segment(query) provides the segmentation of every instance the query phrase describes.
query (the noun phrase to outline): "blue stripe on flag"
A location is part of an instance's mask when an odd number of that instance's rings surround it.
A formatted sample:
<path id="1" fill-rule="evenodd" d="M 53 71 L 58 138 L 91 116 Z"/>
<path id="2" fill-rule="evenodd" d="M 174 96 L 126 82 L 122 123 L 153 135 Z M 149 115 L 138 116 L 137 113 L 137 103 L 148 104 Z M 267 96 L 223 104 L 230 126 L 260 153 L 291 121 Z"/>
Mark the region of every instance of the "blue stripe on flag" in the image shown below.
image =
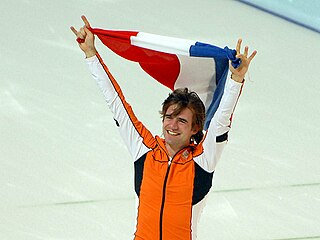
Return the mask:
<path id="1" fill-rule="evenodd" d="M 191 46 L 189 51 L 191 56 L 198 57 L 206 57 L 215 59 L 216 77 L 215 82 L 216 80 L 216 88 L 213 97 L 213 99 L 206 113 L 206 117 L 204 129 L 208 129 L 210 123 L 219 105 L 224 92 L 224 89 L 229 68 L 229 60 L 231 60 L 233 67 L 237 68 L 240 64 L 240 60 L 235 57 L 237 51 L 232 50 L 227 47 L 223 49 L 206 43 L 197 42 Z"/>
<path id="2" fill-rule="evenodd" d="M 211 57 L 217 59 L 227 59 L 232 61 L 232 63 L 233 67 L 237 68 L 240 64 L 240 59 L 236 58 L 236 50 L 232 49 L 227 48 L 229 47 L 222 48 L 212 45 L 204 43 L 198 42 L 196 42 L 195 45 L 192 45 L 189 50 L 190 56 L 199 57 Z"/>
<path id="3" fill-rule="evenodd" d="M 206 113 L 206 118 L 204 126 L 204 130 L 207 130 L 214 115 L 217 109 L 218 108 L 223 95 L 226 81 L 228 73 L 228 67 L 222 68 L 217 67 L 216 70 L 216 75 L 220 75 L 220 78 L 217 78 L 216 81 L 218 82 L 215 89 L 212 101 L 209 106 Z"/>

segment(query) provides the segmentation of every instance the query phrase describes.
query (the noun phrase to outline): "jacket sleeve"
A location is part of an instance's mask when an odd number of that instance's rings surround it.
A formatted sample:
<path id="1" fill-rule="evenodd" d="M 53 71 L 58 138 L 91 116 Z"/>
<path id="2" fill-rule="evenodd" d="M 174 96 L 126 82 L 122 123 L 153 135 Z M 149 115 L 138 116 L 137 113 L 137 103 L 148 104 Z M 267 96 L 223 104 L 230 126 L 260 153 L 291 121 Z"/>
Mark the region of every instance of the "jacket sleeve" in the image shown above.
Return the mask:
<path id="1" fill-rule="evenodd" d="M 223 95 L 218 108 L 214 115 L 212 120 L 202 142 L 203 150 L 202 154 L 197 157 L 196 162 L 205 170 L 209 172 L 213 172 L 221 156 L 223 149 L 227 142 L 227 135 L 231 127 L 232 116 L 239 98 L 244 83 L 239 83 L 235 81 L 228 77 L 225 87 Z"/>
<path id="2" fill-rule="evenodd" d="M 99 54 L 98 55 L 86 59 L 87 64 L 92 75 L 103 94 L 104 97 L 109 108 L 113 114 L 114 119 L 119 130 L 121 136 L 135 161 L 152 148 L 154 148 L 156 141 L 148 129 L 138 120 L 133 111 L 131 107 L 126 101 L 121 89 L 116 81 L 103 61 Z"/>

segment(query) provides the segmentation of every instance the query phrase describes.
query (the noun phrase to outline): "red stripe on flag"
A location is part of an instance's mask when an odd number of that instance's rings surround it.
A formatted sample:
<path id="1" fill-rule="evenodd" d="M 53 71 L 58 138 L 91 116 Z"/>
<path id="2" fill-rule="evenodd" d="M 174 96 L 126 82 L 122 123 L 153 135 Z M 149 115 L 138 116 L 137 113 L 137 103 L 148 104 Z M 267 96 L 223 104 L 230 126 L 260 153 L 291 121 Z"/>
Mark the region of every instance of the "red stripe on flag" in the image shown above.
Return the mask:
<path id="1" fill-rule="evenodd" d="M 159 82 L 169 88 L 173 90 L 175 82 L 180 72 L 180 63 L 178 57 L 174 54 L 165 53 L 157 51 L 135 46 L 131 44 L 130 36 L 137 36 L 138 32 L 130 31 L 119 31 L 111 30 L 95 29 L 91 29 L 93 33 L 97 35 L 104 45 L 105 45 L 109 48 L 114 52 L 124 58 L 132 61 L 139 62 L 142 69 L 154 78 Z"/>

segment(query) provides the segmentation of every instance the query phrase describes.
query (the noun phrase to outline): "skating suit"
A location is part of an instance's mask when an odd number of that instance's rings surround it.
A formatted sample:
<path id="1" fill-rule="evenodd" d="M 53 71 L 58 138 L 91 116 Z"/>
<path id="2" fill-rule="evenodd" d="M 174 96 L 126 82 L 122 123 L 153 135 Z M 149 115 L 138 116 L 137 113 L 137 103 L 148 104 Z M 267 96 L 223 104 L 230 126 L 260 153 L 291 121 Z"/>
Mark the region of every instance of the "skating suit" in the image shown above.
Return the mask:
<path id="1" fill-rule="evenodd" d="M 160 136 L 155 136 L 138 120 L 124 96 L 118 84 L 98 54 L 86 60 L 92 75 L 100 88 L 110 109 L 113 113 L 115 122 L 126 145 L 133 158 L 135 173 L 135 191 L 138 198 L 137 222 L 134 240 L 195 240 L 197 233 L 197 224 L 213 180 L 214 171 L 223 149 L 227 142 L 227 135 L 230 129 L 231 119 L 243 85 L 228 78 L 220 104 L 201 142 L 197 145 L 191 144 L 177 152 L 174 157 L 169 156 L 165 146 L 165 141 Z"/>

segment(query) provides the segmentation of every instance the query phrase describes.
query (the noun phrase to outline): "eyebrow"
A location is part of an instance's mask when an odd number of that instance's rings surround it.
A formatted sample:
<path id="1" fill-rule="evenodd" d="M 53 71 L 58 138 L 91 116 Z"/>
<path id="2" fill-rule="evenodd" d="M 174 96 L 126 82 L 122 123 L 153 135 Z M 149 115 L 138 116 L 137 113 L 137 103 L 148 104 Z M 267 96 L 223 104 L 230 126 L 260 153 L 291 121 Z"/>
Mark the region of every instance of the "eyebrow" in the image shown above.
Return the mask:
<path id="1" fill-rule="evenodd" d="M 178 120 L 184 122 L 184 123 L 188 123 L 188 120 L 184 118 L 178 117 Z M 171 114 L 165 114 L 164 117 L 173 117 L 173 116 L 172 112 Z"/>

